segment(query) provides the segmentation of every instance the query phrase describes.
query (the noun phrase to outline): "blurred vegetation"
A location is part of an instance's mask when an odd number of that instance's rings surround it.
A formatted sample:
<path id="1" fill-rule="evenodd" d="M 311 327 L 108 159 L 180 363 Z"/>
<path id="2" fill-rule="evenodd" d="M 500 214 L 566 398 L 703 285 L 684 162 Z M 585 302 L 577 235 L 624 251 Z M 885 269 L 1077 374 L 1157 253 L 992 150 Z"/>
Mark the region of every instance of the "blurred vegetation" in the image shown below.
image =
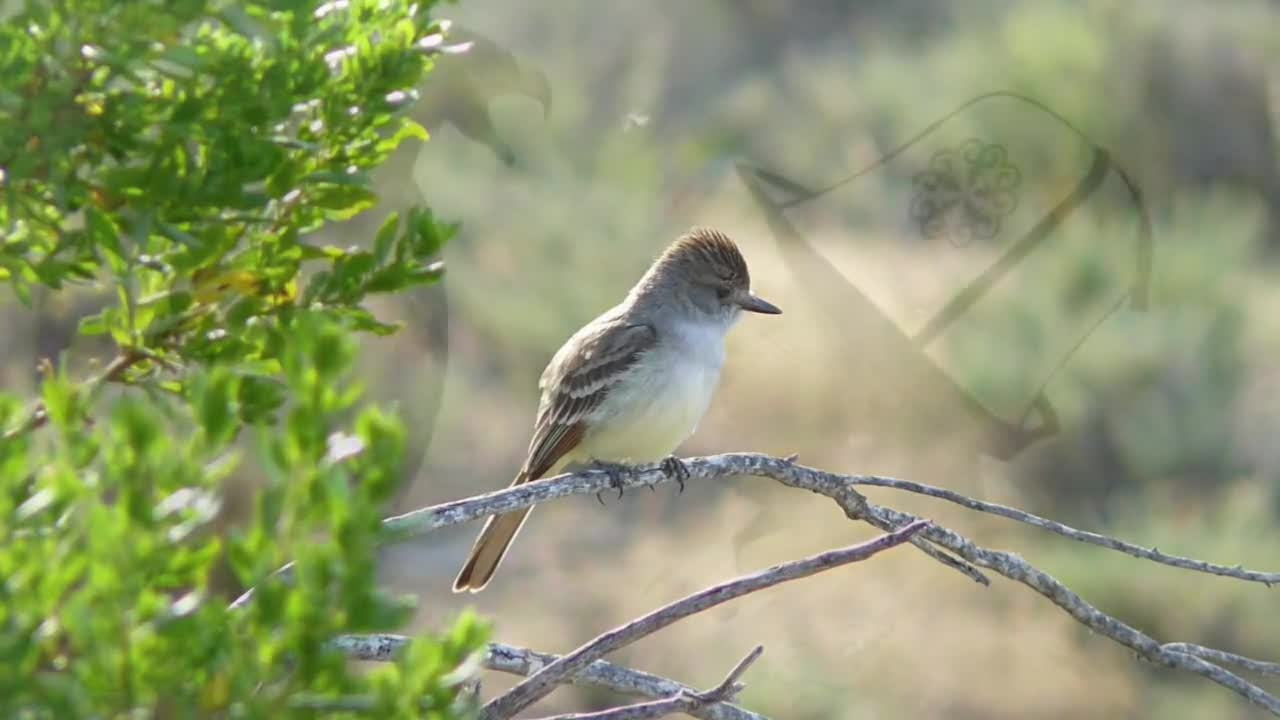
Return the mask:
<path id="1" fill-rule="evenodd" d="M 745 320 L 732 336 L 725 376 L 710 415 L 684 451 L 797 451 L 807 463 L 852 471 L 908 475 L 1184 554 L 1270 568 L 1279 539 L 1280 455 L 1276 450 L 1280 288 L 1280 155 L 1274 129 L 1280 117 L 1280 7 L 1268 0 L 1233 3 L 1034 0 L 956 5 L 944 2 L 680 3 L 609 8 L 568 0 L 528 8 L 475 0 L 455 16 L 547 74 L 556 102 L 549 118 L 525 97 L 494 100 L 493 123 L 517 158 L 509 169 L 481 144 L 429 144 L 416 159 L 413 176 L 464 229 L 447 250 L 450 360 L 441 414 L 406 506 L 502 486 L 522 457 L 540 369 L 566 335 L 621 296 L 665 242 L 693 223 L 721 226 L 744 246 L 757 290 L 787 313 L 768 327 Z M 754 601 L 623 658 L 676 677 L 696 678 L 708 659 L 676 657 L 738 636 L 761 640 L 771 649 L 763 662 L 797 665 L 775 688 L 752 685 L 745 702 L 780 717 L 1261 717 L 1214 687 L 1138 665 L 1011 587 L 978 592 L 904 557 L 902 573 L 875 568 Z M 712 580 L 849 539 L 842 517 L 807 499 L 751 484 L 623 500 L 614 509 L 552 508 L 527 528 L 506 577 L 477 599 L 506 639 L 542 646 L 567 644 Z M 1273 596 L 1256 588 L 1154 568 L 910 499 L 880 495 L 1021 553 L 1124 620 L 1160 636 L 1271 656 Z M 970 136 L 1002 144 L 1023 173 L 1019 206 L 998 237 L 962 246 L 922 238 L 907 216 L 912 176 L 937 151 Z M 909 336 L 1072 189 L 1088 168 L 1096 145 L 1140 187 L 1155 239 L 1144 309 L 1118 301 L 1133 288 L 1137 209 L 1114 172 L 1038 249 L 926 350 L 949 384 L 917 383 Z M 840 291 L 787 256 L 733 169 L 740 159 L 816 188 L 864 168 L 972 98 L 995 91 L 1016 92 L 1043 104 L 1083 134 L 1017 103 L 981 103 L 959 114 L 897 160 L 792 213 L 796 227 L 852 290 Z M 942 396 L 959 388 L 1013 424 L 1043 385 L 1062 427 L 1005 462 L 976 451 L 963 403 Z M 432 593 L 442 590 L 471 537 L 461 531 L 450 551 L 420 548 L 396 563 L 398 583 Z M 570 581 L 590 597 L 532 614 L 525 601 Z M 439 365 L 406 370 L 396 359 L 367 358 L 375 372 L 397 371 L 399 389 Z M 1024 689 L 1011 695 L 979 692 L 994 676 Z M 875 327 L 885 322 L 902 340 L 886 351 Z M 446 189 L 428 183 L 445 170 L 455 179 Z M 418 616 L 429 627 L 446 608 Z"/>
<path id="2" fill-rule="evenodd" d="M 368 176 L 405 140 L 427 136 L 403 111 L 447 41 L 427 2 L 240 3 L 71 0 L 21 3 L 0 24 L 0 227 L 0 277 L 26 312 L 62 307 L 103 363 L 60 349 L 41 362 L 36 397 L 0 393 L 0 710 L 3 717 L 313 717 L 329 708 L 351 708 L 386 718 L 469 716 L 467 660 L 482 648 L 483 627 L 470 615 L 414 642 L 400 662 L 362 673 L 326 644 L 336 633 L 397 630 L 409 619 L 413 604 L 378 587 L 374 550 L 385 505 L 401 482 L 406 429 L 401 420 L 373 406 L 360 407 L 361 384 L 351 376 L 359 334 L 385 335 L 396 329 L 370 313 L 368 299 L 439 280 L 439 250 L 454 230 L 419 207 L 387 217 L 366 248 L 321 243 L 320 228 L 367 210 L 379 197 Z M 234 523 L 222 516 L 247 466 L 262 478 Z M 259 588 L 247 610 L 229 611 L 229 600 L 249 585 Z M 30 351 L 11 324 L 4 345 L 7 353 Z M 296 562 L 295 583 L 271 575 L 288 559 Z"/>

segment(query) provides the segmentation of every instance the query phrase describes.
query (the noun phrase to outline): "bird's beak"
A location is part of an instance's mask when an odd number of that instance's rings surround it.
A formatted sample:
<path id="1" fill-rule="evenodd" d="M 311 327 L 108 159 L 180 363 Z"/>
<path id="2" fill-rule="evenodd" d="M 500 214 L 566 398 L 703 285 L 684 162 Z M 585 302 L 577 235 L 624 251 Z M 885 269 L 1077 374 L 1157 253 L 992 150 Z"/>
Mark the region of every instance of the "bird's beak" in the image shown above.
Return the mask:
<path id="1" fill-rule="evenodd" d="M 774 305 L 757 296 L 753 293 L 748 292 L 737 301 L 741 308 L 747 311 L 764 314 L 781 314 L 782 310 Z"/>

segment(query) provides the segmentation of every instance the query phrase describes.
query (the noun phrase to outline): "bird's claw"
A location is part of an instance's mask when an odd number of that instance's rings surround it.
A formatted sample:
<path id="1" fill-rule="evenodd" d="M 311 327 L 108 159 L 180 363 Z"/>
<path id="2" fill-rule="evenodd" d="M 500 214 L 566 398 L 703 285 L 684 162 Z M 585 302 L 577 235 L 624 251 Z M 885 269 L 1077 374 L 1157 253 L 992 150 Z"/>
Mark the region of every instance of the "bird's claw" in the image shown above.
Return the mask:
<path id="1" fill-rule="evenodd" d="M 681 459 L 673 455 L 664 459 L 660 464 L 660 468 L 667 477 L 674 480 L 678 483 L 680 493 L 683 493 L 685 486 L 685 480 L 691 475 L 687 466 Z"/>
<path id="2" fill-rule="evenodd" d="M 617 491 L 617 500 L 623 496 L 624 488 L 624 472 L 631 470 L 628 466 L 618 463 L 611 463 L 600 461 L 596 461 L 591 464 L 592 469 L 604 472 L 607 476 L 610 486 Z M 602 491 L 596 493 L 597 500 L 601 505 L 605 504 L 602 498 Z"/>

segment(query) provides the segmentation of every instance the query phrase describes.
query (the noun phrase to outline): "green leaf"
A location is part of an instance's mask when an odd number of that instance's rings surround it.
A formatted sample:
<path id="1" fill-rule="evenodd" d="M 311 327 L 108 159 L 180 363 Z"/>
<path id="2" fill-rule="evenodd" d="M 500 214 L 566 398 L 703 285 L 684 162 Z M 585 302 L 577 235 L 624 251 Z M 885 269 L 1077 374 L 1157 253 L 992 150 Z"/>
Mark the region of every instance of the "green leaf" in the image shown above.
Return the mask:
<path id="1" fill-rule="evenodd" d="M 378 320 L 368 311 L 362 308 L 354 308 L 342 312 L 342 317 L 347 321 L 352 329 L 365 332 L 371 332 L 380 336 L 388 336 L 401 330 L 402 324 L 385 323 Z"/>
<path id="2" fill-rule="evenodd" d="M 102 253 L 113 272 L 117 275 L 122 275 L 126 272 L 128 263 L 119 240 L 119 230 L 111 218 L 94 207 L 88 207 L 86 211 L 86 226 L 90 239 Z"/>
<path id="3" fill-rule="evenodd" d="M 42 385 L 43 405 L 45 411 L 55 427 L 68 428 L 75 419 L 79 417 L 80 412 L 78 408 L 77 395 L 74 385 L 65 375 L 59 373 L 46 378 Z"/>
<path id="4" fill-rule="evenodd" d="M 156 226 L 163 236 L 176 242 L 181 245 L 191 248 L 200 248 L 203 244 L 198 238 L 178 227 L 172 224 L 161 221 L 157 221 Z"/>
<path id="5" fill-rule="evenodd" d="M 247 424 L 257 423 L 270 419 L 278 408 L 284 403 L 286 396 L 286 389 L 283 383 L 268 377 L 252 375 L 241 378 L 238 396 L 240 419 Z"/>
<path id="6" fill-rule="evenodd" d="M 227 560 L 238 581 L 243 585 L 247 586 L 258 580 L 258 557 L 252 547 L 241 539 L 237 538 L 227 543 Z"/>
<path id="7" fill-rule="evenodd" d="M 107 320 L 106 316 L 108 311 L 105 310 L 98 313 L 81 318 L 77 326 L 77 332 L 82 335 L 100 335 L 107 332 Z"/>
<path id="8" fill-rule="evenodd" d="M 192 399 L 206 447 L 213 449 L 221 448 L 232 439 L 238 430 L 237 421 L 236 394 L 238 390 L 236 380 L 229 372 L 222 368 L 216 368 L 208 373 L 197 378 L 191 387 Z"/>
<path id="9" fill-rule="evenodd" d="M 424 127 L 410 118 L 400 118 L 400 123 L 394 133 L 379 142 L 377 148 L 381 152 L 389 152 L 396 149 L 403 141 L 412 138 L 424 142 L 428 141 L 428 133 Z"/>
<path id="10" fill-rule="evenodd" d="M 370 189 L 356 185 L 327 185 L 311 191 L 312 199 L 316 206 L 327 210 L 326 217 L 335 220 L 346 220 L 373 206 L 377 200 L 376 194 Z"/>
<path id="11" fill-rule="evenodd" d="M 375 236 L 373 253 L 377 264 L 382 266 L 386 261 L 396 238 L 400 222 L 399 214 L 393 210 L 383 222 Z"/>

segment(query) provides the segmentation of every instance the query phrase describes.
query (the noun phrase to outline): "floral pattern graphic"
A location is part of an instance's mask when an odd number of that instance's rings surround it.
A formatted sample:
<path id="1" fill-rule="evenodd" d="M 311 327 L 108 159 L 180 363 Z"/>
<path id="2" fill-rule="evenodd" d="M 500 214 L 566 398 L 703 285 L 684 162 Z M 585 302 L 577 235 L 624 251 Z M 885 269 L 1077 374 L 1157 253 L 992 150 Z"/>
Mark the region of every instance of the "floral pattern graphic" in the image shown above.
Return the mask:
<path id="1" fill-rule="evenodd" d="M 1005 147 L 972 138 L 956 148 L 947 148 L 935 153 L 928 169 L 913 176 L 914 193 L 909 214 L 917 222 L 924 237 L 930 239 L 946 235 L 954 246 L 965 246 L 975 239 L 992 239 L 998 234 L 1004 218 L 1013 212 L 1017 204 L 1016 190 L 1021 180 L 1020 171 L 1010 163 Z"/>

